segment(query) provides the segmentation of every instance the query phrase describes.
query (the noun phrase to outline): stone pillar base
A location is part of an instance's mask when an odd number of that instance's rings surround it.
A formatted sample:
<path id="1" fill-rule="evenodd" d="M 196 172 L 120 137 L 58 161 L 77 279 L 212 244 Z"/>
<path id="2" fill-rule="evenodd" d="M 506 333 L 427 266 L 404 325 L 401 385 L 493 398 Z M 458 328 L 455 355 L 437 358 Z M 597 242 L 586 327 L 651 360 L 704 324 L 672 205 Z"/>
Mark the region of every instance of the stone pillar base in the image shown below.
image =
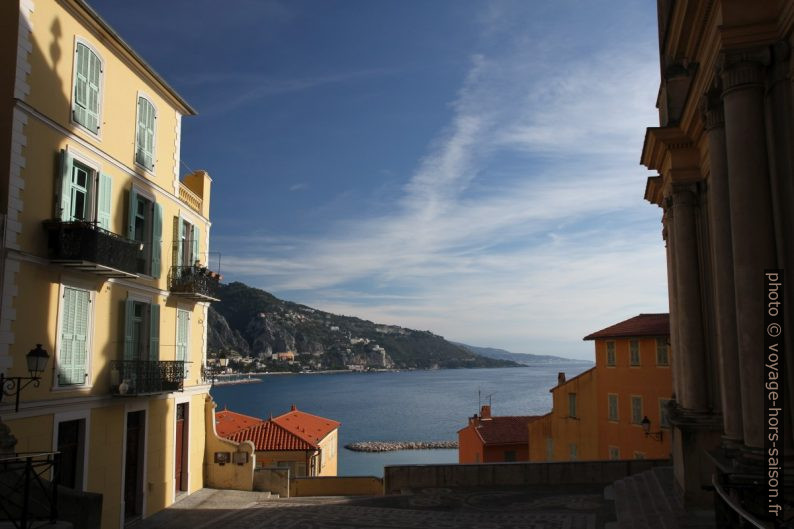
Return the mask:
<path id="1" fill-rule="evenodd" d="M 674 474 L 677 482 L 683 492 L 685 508 L 711 508 L 713 504 L 713 493 L 703 487 L 711 487 L 711 480 L 715 470 L 714 462 L 706 454 L 720 447 L 721 442 L 722 418 L 719 414 L 687 410 L 674 406 L 670 414 L 670 420 L 672 427 L 672 454 Z"/>

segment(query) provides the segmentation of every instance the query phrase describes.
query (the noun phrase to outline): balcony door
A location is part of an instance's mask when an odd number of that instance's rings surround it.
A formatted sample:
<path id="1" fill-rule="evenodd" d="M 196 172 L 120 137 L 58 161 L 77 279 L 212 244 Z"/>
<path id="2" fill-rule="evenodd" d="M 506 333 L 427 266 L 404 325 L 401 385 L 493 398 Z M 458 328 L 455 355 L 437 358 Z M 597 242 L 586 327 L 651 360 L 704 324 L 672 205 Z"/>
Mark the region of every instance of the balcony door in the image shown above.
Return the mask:
<path id="1" fill-rule="evenodd" d="M 124 351 L 124 360 L 144 360 L 155 361 L 159 360 L 159 325 L 160 309 L 159 305 L 136 300 L 128 299 L 125 303 L 125 328 Z"/>

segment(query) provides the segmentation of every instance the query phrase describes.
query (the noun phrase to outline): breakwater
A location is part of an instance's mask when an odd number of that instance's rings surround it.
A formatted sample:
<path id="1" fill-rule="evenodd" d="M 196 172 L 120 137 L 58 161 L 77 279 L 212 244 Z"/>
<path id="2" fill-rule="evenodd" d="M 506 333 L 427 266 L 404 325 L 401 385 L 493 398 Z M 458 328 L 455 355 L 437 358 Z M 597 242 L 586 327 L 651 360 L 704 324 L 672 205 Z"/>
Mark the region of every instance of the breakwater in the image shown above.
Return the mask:
<path id="1" fill-rule="evenodd" d="M 458 441 L 452 441 L 413 442 L 366 441 L 364 442 L 356 442 L 345 445 L 345 449 L 358 452 L 383 452 L 403 450 L 442 449 L 453 449 L 458 448 Z"/>

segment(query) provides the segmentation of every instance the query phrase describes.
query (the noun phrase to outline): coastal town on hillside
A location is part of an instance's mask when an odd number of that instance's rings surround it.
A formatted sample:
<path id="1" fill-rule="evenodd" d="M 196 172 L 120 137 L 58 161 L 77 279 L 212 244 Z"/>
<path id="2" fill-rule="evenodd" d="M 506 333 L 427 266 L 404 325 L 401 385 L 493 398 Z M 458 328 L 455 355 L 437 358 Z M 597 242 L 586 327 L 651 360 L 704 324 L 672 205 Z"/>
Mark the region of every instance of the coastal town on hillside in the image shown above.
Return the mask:
<path id="1" fill-rule="evenodd" d="M 794 527 L 794 340 L 794 311 L 784 308 L 794 289 L 784 270 L 794 259 L 794 54 L 794 0 L 657 1 L 655 9 L 630 3 L 536 5 L 490 2 L 478 7 L 456 2 L 231 2 L 222 9 L 211 3 L 119 3 L 102 0 L 9 0 L 1 3 L 0 225 L 0 527 L 84 529 L 342 528 L 727 529 Z M 395 128 L 380 127 L 389 147 L 375 148 L 357 123 L 374 119 L 369 104 L 380 92 L 411 97 L 411 105 L 387 107 Z M 265 133 L 300 147 L 283 166 L 262 164 L 278 150 L 247 142 Z M 401 164 L 374 163 L 357 182 L 337 141 L 352 141 L 356 164 L 400 154 Z M 552 159 L 575 158 L 574 147 L 615 165 L 553 166 Z M 282 299 L 241 279 L 287 297 L 318 288 L 318 308 Z M 415 155 L 419 124 L 433 122 L 429 154 Z M 292 52 L 324 66 L 336 49 L 345 61 L 303 73 Z M 323 197 L 306 210 L 292 211 L 287 194 Z M 353 60 L 399 57 L 399 66 L 358 68 Z M 338 168 L 317 170 L 310 157 L 339 157 Z M 513 80 L 519 75 L 549 80 L 529 91 Z M 649 113 L 643 136 L 632 121 L 639 106 Z M 368 199 L 359 187 L 376 178 L 380 199 Z M 643 168 L 638 181 L 615 179 L 614 173 L 635 171 L 638 158 Z M 505 176 L 544 180 L 535 188 L 522 188 Z M 292 78 L 267 77 L 283 60 Z M 224 259 L 224 283 L 216 245 L 236 250 Z M 289 126 L 298 119 L 313 124 L 294 137 Z M 324 28 L 344 24 L 337 40 L 325 38 Z M 346 212 L 345 221 L 322 216 L 335 206 Z M 625 128 L 638 144 L 625 158 Z M 370 40 L 340 34 L 362 26 Z M 573 37 L 589 28 L 601 37 L 585 41 Z M 300 173 L 322 172 L 322 180 L 302 181 Z M 582 207 L 571 218 L 555 216 L 573 206 Z M 307 230 L 291 237 L 278 233 L 296 226 Z M 352 458 L 368 470 L 349 474 Z M 515 235 L 534 244 L 518 251 Z M 590 115 L 595 104 L 611 119 Z M 232 127 L 221 119 L 244 114 Z M 411 180 L 397 177 L 410 164 Z"/>

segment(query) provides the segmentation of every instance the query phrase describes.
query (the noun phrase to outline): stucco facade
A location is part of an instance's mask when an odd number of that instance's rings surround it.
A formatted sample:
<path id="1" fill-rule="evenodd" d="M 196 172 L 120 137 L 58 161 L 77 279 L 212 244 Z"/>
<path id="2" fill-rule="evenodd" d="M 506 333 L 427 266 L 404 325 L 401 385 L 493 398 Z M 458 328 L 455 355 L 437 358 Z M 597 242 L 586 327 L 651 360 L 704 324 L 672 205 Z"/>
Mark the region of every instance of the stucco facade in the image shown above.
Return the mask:
<path id="1" fill-rule="evenodd" d="M 664 459 L 670 456 L 670 431 L 664 406 L 672 397 L 672 353 L 669 346 L 667 314 L 643 314 L 592 334 L 585 338 L 594 341 L 596 366 L 567 380 L 563 372 L 559 374 L 557 387 L 552 388 L 553 404 L 551 412 L 529 426 L 530 461 L 556 461 L 630 459 Z M 641 424 L 645 418 L 649 421 L 647 436 Z"/>
<path id="2" fill-rule="evenodd" d="M 147 516 L 173 503 L 177 496 L 202 488 L 205 445 L 205 406 L 209 385 L 201 378 L 206 352 L 206 326 L 209 297 L 178 288 L 195 262 L 208 263 L 210 177 L 202 171 L 180 180 L 180 138 L 182 117 L 195 112 L 81 0 L 17 0 L 0 4 L 1 48 L 13 66 L 0 73 L 0 212 L 4 221 L 2 297 L 0 312 L 0 368 L 9 376 L 27 376 L 25 354 L 38 343 L 51 355 L 39 387 L 27 386 L 18 411 L 5 399 L 0 414 L 17 440 L 16 452 L 61 450 L 70 461 L 69 487 L 103 494 L 102 527 L 121 527 L 127 519 Z"/>

